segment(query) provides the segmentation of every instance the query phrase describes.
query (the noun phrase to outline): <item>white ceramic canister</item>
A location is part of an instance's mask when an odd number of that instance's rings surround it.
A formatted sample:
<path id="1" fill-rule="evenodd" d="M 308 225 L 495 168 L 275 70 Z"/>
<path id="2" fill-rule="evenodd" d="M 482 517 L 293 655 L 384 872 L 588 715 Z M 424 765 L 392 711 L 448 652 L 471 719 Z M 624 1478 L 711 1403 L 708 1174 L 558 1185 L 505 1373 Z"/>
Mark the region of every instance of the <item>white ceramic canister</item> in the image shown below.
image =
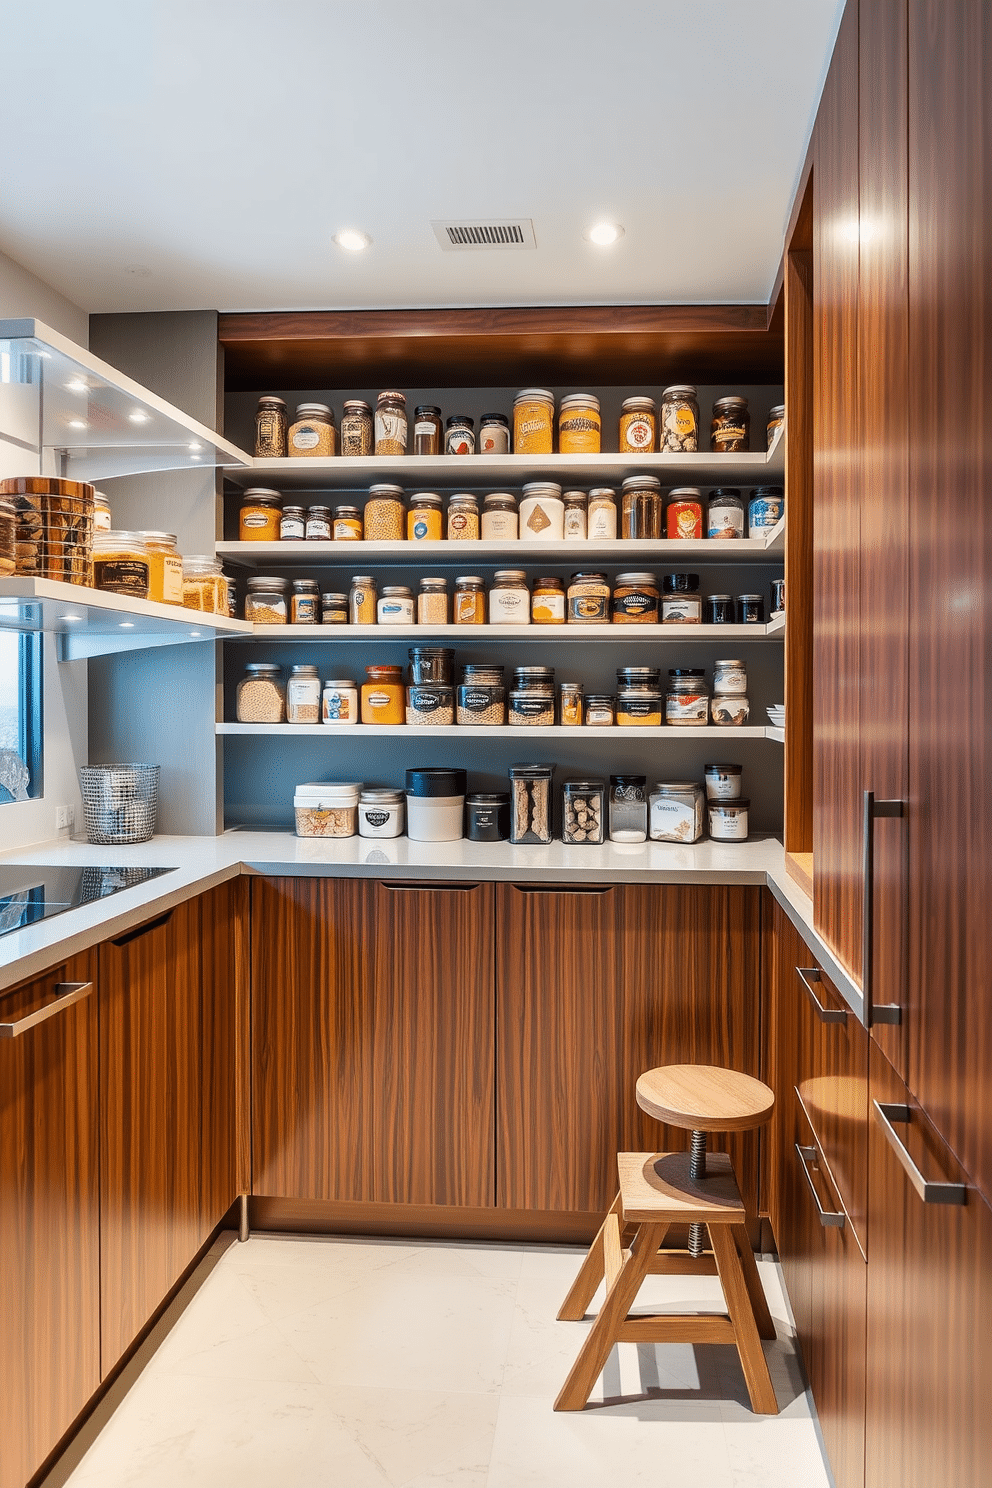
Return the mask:
<path id="1" fill-rule="evenodd" d="M 421 767 L 406 770 L 407 834 L 412 841 L 437 842 L 460 840 L 463 836 L 465 795 L 467 786 L 467 777 L 464 769 L 450 768 Z"/>
<path id="2" fill-rule="evenodd" d="M 742 841 L 748 838 L 748 816 L 749 800 L 744 797 L 733 800 L 709 801 L 708 806 L 710 838 L 719 841 Z"/>
<path id="3" fill-rule="evenodd" d="M 523 493 L 519 508 L 519 536 L 522 541 L 554 542 L 563 540 L 564 530 L 564 507 L 560 485 L 548 482 L 532 482 L 523 485 Z"/>
<path id="4" fill-rule="evenodd" d="M 329 679 L 324 682 L 322 698 L 322 719 L 324 724 L 333 726 L 358 724 L 360 720 L 359 713 L 359 696 L 356 682 L 352 679 Z"/>
<path id="5" fill-rule="evenodd" d="M 375 838 L 389 838 L 401 836 L 405 821 L 405 797 L 401 790 L 389 788 L 364 788 L 361 793 L 358 811 L 358 828 L 360 837 Z"/>
<path id="6" fill-rule="evenodd" d="M 404 586 L 384 586 L 377 603 L 377 616 L 379 625 L 412 625 L 414 621 L 414 600 L 411 590 Z"/>

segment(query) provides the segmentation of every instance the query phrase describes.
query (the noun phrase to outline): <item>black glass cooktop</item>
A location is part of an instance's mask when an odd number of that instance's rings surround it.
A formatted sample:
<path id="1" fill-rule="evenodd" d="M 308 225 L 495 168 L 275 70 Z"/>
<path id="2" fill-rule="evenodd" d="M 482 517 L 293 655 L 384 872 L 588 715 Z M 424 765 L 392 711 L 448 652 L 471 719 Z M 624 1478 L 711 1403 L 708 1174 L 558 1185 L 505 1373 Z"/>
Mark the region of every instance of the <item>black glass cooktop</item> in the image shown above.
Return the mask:
<path id="1" fill-rule="evenodd" d="M 20 929 L 66 911 L 107 897 L 121 890 L 136 886 L 175 870 L 171 868 L 94 866 L 75 867 L 5 864 L 0 866 L 0 936 Z"/>

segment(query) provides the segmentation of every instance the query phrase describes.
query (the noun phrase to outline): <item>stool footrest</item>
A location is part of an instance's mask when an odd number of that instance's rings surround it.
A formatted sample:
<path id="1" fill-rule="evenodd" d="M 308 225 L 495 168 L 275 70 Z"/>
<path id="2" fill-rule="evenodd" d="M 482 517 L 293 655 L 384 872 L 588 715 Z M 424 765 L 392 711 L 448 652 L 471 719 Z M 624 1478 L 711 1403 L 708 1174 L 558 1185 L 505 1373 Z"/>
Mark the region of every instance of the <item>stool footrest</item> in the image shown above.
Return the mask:
<path id="1" fill-rule="evenodd" d="M 617 1336 L 618 1341 L 656 1343 L 703 1343 L 736 1344 L 736 1335 L 729 1314 L 657 1314 L 629 1317 L 621 1323 Z"/>
<path id="2" fill-rule="evenodd" d="M 693 1257 L 686 1251 L 661 1251 L 652 1261 L 649 1267 L 649 1274 L 658 1275 L 681 1275 L 714 1276 L 718 1274 L 715 1258 L 711 1253 L 698 1257 Z"/>

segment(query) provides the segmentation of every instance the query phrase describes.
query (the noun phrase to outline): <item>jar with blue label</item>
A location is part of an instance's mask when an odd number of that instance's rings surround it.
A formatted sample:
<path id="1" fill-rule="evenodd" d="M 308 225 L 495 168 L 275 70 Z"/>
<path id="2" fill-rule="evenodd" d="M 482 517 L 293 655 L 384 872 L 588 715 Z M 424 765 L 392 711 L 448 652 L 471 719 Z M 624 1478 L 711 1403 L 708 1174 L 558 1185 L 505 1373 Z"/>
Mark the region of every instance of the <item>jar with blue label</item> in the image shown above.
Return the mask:
<path id="1" fill-rule="evenodd" d="M 755 490 L 748 504 L 748 534 L 750 538 L 766 537 L 782 517 L 784 510 L 784 490 L 779 487 L 763 486 Z"/>
<path id="2" fill-rule="evenodd" d="M 359 721 L 358 696 L 357 684 L 354 679 L 329 679 L 324 681 L 322 692 L 322 722 L 327 725 L 356 725 Z"/>
<path id="3" fill-rule="evenodd" d="M 745 516 L 743 499 L 739 489 L 729 488 L 717 488 L 712 491 L 709 498 L 707 512 L 707 538 L 719 540 L 730 540 L 743 538 Z"/>
<path id="4" fill-rule="evenodd" d="M 417 493 L 410 498 L 407 514 L 407 538 L 412 541 L 440 541 L 442 537 L 442 513 L 443 505 L 441 497 L 434 493 Z"/>
<path id="5" fill-rule="evenodd" d="M 379 625 L 412 625 L 414 620 L 414 598 L 411 590 L 405 586 L 384 586 L 377 604 L 377 617 Z"/>

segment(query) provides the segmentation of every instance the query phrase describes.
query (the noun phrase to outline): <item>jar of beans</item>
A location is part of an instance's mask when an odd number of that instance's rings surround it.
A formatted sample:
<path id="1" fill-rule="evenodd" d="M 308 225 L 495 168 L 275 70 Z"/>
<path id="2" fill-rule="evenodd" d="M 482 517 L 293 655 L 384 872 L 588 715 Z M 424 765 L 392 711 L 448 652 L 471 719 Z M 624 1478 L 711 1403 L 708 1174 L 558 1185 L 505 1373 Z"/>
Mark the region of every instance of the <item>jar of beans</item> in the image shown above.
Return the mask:
<path id="1" fill-rule="evenodd" d="M 263 395 L 258 402 L 257 410 L 254 454 L 256 458 L 285 458 L 287 451 L 288 414 L 285 400 L 274 395 Z"/>
<path id="2" fill-rule="evenodd" d="M 402 488 L 396 485 L 382 484 L 370 487 L 364 513 L 364 537 L 366 541 L 401 541 L 404 536 L 405 508 Z"/>
<path id="3" fill-rule="evenodd" d="M 287 593 L 290 581 L 279 577 L 253 576 L 247 580 L 247 593 L 245 601 L 245 619 L 258 624 L 273 624 L 284 625 L 288 623 L 288 610 Z"/>
<path id="4" fill-rule="evenodd" d="M 282 497 L 278 491 L 265 488 L 249 488 L 242 495 L 239 517 L 239 540 L 244 541 L 274 541 L 280 539 Z"/>
<path id="5" fill-rule="evenodd" d="M 471 540 L 478 540 L 480 536 L 480 521 L 478 501 L 474 495 L 460 495 L 451 496 L 448 507 L 447 518 L 447 537 L 448 541 Z"/>
<path id="6" fill-rule="evenodd" d="M 236 717 L 238 722 L 255 723 L 280 723 L 286 720 L 286 700 L 285 689 L 281 681 L 282 669 L 277 665 L 265 663 L 248 663 L 245 669 L 245 676 L 238 685 L 236 697 Z"/>
<path id="7" fill-rule="evenodd" d="M 601 447 L 601 417 L 599 400 L 591 394 L 581 393 L 566 396 L 562 399 L 559 414 L 559 451 L 563 454 L 599 454 Z"/>
<path id="8" fill-rule="evenodd" d="M 292 457 L 332 457 L 336 450 L 336 433 L 332 409 L 327 405 L 315 402 L 298 405 L 295 420 L 287 433 L 287 454 Z"/>
<path id="9" fill-rule="evenodd" d="M 366 457 L 373 453 L 373 417 L 370 405 L 362 400 L 345 400 L 343 407 L 341 426 L 341 456 Z"/>
<path id="10" fill-rule="evenodd" d="M 448 623 L 448 604 L 447 581 L 442 577 L 425 577 L 420 580 L 419 591 L 417 598 L 417 623 L 421 625 L 444 625 Z"/>

